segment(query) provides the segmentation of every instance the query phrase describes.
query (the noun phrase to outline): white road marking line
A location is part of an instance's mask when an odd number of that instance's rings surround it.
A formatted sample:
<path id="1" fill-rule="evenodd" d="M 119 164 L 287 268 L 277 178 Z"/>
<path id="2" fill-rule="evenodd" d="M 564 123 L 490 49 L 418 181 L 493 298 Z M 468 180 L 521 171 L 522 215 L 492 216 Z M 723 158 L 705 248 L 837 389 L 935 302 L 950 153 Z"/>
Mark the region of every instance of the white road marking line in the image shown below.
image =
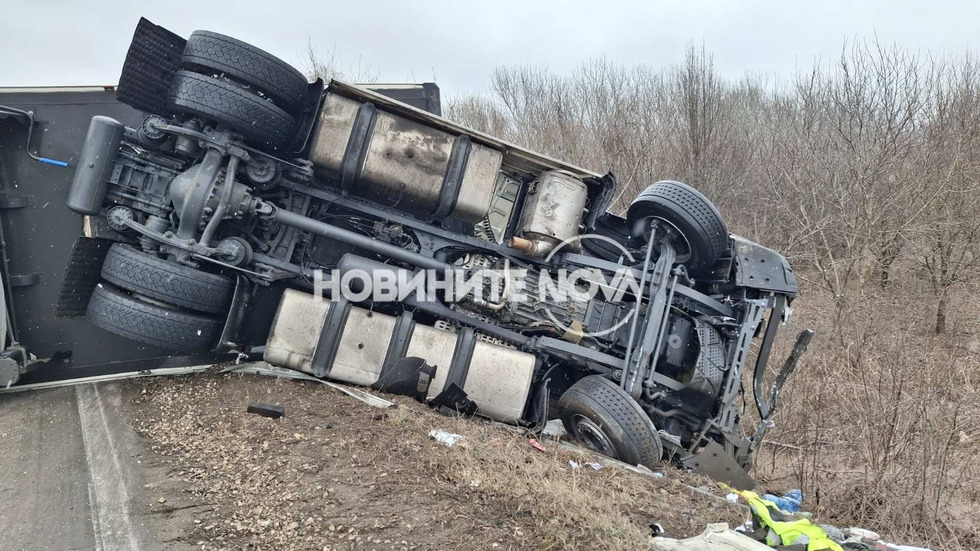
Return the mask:
<path id="1" fill-rule="evenodd" d="M 90 505 L 93 517 L 97 551 L 140 551 L 141 544 L 131 521 L 129 511 L 129 498 L 116 447 L 108 425 L 103 399 L 96 384 L 76 385 L 76 394 L 84 445 L 90 476 Z"/>

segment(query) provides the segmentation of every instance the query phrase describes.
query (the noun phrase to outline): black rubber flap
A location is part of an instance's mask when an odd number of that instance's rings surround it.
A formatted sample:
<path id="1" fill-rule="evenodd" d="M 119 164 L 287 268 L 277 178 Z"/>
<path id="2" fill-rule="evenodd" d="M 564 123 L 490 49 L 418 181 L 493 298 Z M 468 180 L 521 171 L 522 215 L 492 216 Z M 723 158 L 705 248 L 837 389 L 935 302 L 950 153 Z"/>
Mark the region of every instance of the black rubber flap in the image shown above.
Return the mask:
<path id="1" fill-rule="evenodd" d="M 460 386 L 455 383 L 450 383 L 443 391 L 432 400 L 431 405 L 441 407 L 447 408 L 461 415 L 467 416 L 475 414 L 478 408 L 477 404 L 468 398 L 467 394 Z"/>
<path id="2" fill-rule="evenodd" d="M 419 401 L 424 401 L 427 395 L 430 384 L 435 373 L 435 367 L 428 364 L 420 357 L 406 357 L 393 362 L 384 372 L 381 378 L 371 386 L 374 390 L 400 395 L 409 396 Z"/>
<path id="3" fill-rule="evenodd" d="M 134 108 L 148 113 L 163 114 L 167 112 L 164 102 L 164 98 L 175 72 L 179 69 L 180 60 L 187 40 L 141 17 L 125 60 L 116 93 L 117 100 Z"/>
<path id="4" fill-rule="evenodd" d="M 61 318 L 81 317 L 85 315 L 89 301 L 95 287 L 99 283 L 102 266 L 112 241 L 107 239 L 80 236 L 76 240 L 69 259 L 56 305 L 56 317 Z"/>

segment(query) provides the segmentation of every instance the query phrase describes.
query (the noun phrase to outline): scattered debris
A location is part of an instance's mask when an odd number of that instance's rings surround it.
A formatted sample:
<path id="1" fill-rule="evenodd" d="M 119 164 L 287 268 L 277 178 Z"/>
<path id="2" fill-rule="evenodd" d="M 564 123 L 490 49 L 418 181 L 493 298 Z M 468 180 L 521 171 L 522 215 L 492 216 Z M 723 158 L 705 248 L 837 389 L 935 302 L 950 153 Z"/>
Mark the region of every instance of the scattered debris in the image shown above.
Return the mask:
<path id="1" fill-rule="evenodd" d="M 861 528 L 851 527 L 842 531 L 840 541 L 848 549 L 866 549 L 870 551 L 930 551 L 929 549 L 920 547 L 901 545 L 882 541 L 879 534 L 875 532 Z"/>
<path id="2" fill-rule="evenodd" d="M 194 374 L 205 372 L 212 367 L 211 364 L 185 367 L 160 368 L 85 377 L 11 386 L 0 388 L 0 394 L 14 393 L 94 383 L 133 379 L 147 377 L 172 376 Z"/>
<path id="3" fill-rule="evenodd" d="M 594 462 L 587 462 L 580 464 L 576 461 L 572 460 L 569 460 L 569 463 L 573 470 L 579 468 L 583 465 L 587 466 L 597 471 L 602 469 L 602 465 L 598 463 Z"/>
<path id="4" fill-rule="evenodd" d="M 547 422 L 540 434 L 541 437 L 545 437 L 557 440 L 563 437 L 567 434 L 561 421 L 557 419 L 552 419 Z"/>
<path id="5" fill-rule="evenodd" d="M 616 466 L 630 471 L 639 474 L 653 478 L 663 478 L 663 473 L 653 471 L 642 465 L 635 466 L 613 459 L 598 454 L 576 444 L 566 441 L 559 444 L 561 448 L 580 454 L 587 454 L 595 457 L 597 463 L 601 466 Z"/>
<path id="6" fill-rule="evenodd" d="M 872 543 L 880 540 L 881 539 L 879 534 L 870 530 L 854 527 L 850 527 L 843 531 L 846 536 L 855 538 L 867 543 Z"/>
<path id="7" fill-rule="evenodd" d="M 284 407 L 257 402 L 252 402 L 247 407 L 247 413 L 255 414 L 257 415 L 274 419 L 280 419 L 284 414 Z"/>
<path id="8" fill-rule="evenodd" d="M 448 447 L 455 445 L 460 440 L 464 438 L 460 435 L 447 432 L 438 429 L 434 429 L 429 432 L 429 437 L 443 444 Z"/>
<path id="9" fill-rule="evenodd" d="M 832 540 L 839 543 L 845 540 L 845 536 L 841 530 L 834 526 L 826 524 L 816 524 L 822 529 L 823 529 Z"/>
<path id="10" fill-rule="evenodd" d="M 738 502 L 738 494 L 730 492 L 725 497 L 728 502 L 733 504 L 737 504 Z"/>
<path id="11" fill-rule="evenodd" d="M 762 498 L 775 504 L 781 510 L 788 513 L 796 513 L 800 510 L 803 499 L 803 495 L 800 489 L 792 489 L 785 493 L 780 497 L 770 494 L 764 494 Z"/>
<path id="12" fill-rule="evenodd" d="M 884 542 L 876 542 L 873 546 L 874 551 L 932 551 L 929 549 L 925 548 L 901 545 Z"/>
<path id="13" fill-rule="evenodd" d="M 533 438 L 529 440 L 529 444 L 536 449 L 542 452 L 546 452 L 546 448 L 535 439 L 533 439 Z"/>
<path id="14" fill-rule="evenodd" d="M 753 527 L 764 534 L 766 544 L 772 546 L 792 546 L 802 544 L 806 546 L 807 551 L 843 551 L 842 547 L 830 537 L 825 530 L 806 518 L 799 518 L 787 512 L 783 511 L 773 502 L 763 498 L 754 492 L 746 490 L 737 490 L 720 483 L 721 487 L 742 497 L 749 505 L 752 515 Z"/>
<path id="15" fill-rule="evenodd" d="M 467 393 L 456 383 L 451 383 L 431 401 L 431 405 L 443 409 L 448 409 L 456 416 L 470 416 L 476 413 L 477 409 L 477 404 L 472 400 L 467 397 Z"/>
<path id="16" fill-rule="evenodd" d="M 651 540 L 651 548 L 657 551 L 671 551 L 675 550 L 698 551 L 771 551 L 770 547 L 758 542 L 747 536 L 730 529 L 728 523 L 719 523 L 717 524 L 709 524 L 703 533 L 695 537 L 679 540 L 661 536 L 655 537 Z"/>

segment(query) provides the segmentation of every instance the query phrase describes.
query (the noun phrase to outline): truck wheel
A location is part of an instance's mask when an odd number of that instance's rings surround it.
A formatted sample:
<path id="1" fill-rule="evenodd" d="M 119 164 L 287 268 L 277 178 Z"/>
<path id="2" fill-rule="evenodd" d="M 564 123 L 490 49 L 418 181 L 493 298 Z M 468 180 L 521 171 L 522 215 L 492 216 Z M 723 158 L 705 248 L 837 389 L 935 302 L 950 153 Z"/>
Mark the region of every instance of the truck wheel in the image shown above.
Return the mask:
<path id="1" fill-rule="evenodd" d="M 197 115 L 224 125 L 240 133 L 258 147 L 276 150 L 287 148 L 294 137 L 296 122 L 292 116 L 269 101 L 242 87 L 221 79 L 182 70 L 176 72 L 164 101 L 172 112 Z"/>
<path id="2" fill-rule="evenodd" d="M 288 113 L 299 114 L 307 100 L 307 92 L 309 85 L 303 74 L 285 62 L 262 50 L 236 39 L 220 34 L 208 31 L 194 31 L 188 39 L 181 58 L 181 67 L 204 74 L 222 73 L 242 83 L 253 87 L 272 99 L 281 108 Z"/>
<path id="3" fill-rule="evenodd" d="M 220 335 L 223 323 L 219 320 L 158 305 L 127 294 L 106 283 L 100 283 L 94 291 L 88 306 L 86 318 L 89 322 L 114 334 L 139 342 L 175 352 L 201 352 L 210 350 Z"/>
<path id="4" fill-rule="evenodd" d="M 676 246 L 678 257 L 677 262 L 685 265 L 692 276 L 710 272 L 717 261 L 727 252 L 729 245 L 729 233 L 721 215 L 715 206 L 702 194 L 690 186 L 674 181 L 660 181 L 649 186 L 635 198 L 628 209 L 627 218 L 636 238 L 649 233 L 648 223 L 650 219 L 659 219 L 673 226 L 683 238 Z"/>
<path id="5" fill-rule="evenodd" d="M 634 465 L 640 464 L 652 468 L 661 461 L 662 453 L 662 444 L 656 429 L 650 419 L 633 398 L 613 382 L 599 375 L 590 375 L 579 380 L 561 396 L 558 406 L 559 414 L 567 431 L 592 450 Z"/>
<path id="6" fill-rule="evenodd" d="M 222 314 L 226 311 L 234 290 L 235 283 L 232 279 L 222 275 L 214 274 L 164 260 L 153 255 L 145 253 L 125 244 L 117 243 L 111 246 L 106 256 L 101 273 L 103 279 L 125 290 L 181 307 L 202 312 Z"/>

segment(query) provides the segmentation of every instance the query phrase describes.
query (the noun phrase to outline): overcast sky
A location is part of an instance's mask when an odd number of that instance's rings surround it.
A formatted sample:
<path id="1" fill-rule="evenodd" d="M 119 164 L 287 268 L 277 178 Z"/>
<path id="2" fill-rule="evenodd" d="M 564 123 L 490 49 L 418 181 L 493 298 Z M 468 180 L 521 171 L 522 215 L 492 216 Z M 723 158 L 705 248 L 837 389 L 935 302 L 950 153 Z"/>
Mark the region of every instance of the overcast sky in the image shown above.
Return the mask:
<path id="1" fill-rule="evenodd" d="M 587 59 L 603 56 L 622 63 L 661 66 L 679 61 L 688 42 L 704 43 L 714 55 L 716 66 L 725 76 L 738 77 L 750 71 L 785 78 L 819 60 L 835 59 L 846 40 L 879 38 L 927 55 L 960 54 L 974 47 L 980 23 L 980 2 L 969 0 L 912 1 L 858 0 L 774 0 L 572 1 L 504 0 L 406 1 L 384 0 L 328 1 L 158 1 L 0 0 L 0 86 L 115 84 L 136 23 L 141 15 L 185 37 L 198 28 L 231 35 L 267 50 L 305 70 L 303 52 L 309 39 L 326 55 L 335 52 L 347 65 L 360 66 L 390 82 L 435 80 L 449 95 L 484 89 L 494 66 L 529 64 L 565 72 Z"/>

